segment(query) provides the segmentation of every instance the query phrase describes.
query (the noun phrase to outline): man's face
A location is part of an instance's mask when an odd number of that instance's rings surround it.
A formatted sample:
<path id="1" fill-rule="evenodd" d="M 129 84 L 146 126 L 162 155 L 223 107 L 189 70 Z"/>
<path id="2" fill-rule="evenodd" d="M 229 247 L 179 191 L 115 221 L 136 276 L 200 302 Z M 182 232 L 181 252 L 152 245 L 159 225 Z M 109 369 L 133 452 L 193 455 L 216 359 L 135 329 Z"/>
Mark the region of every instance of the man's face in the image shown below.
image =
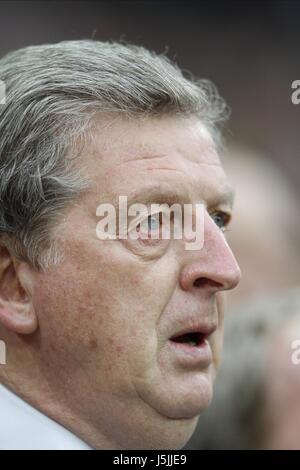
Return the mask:
<path id="1" fill-rule="evenodd" d="M 66 254 L 64 263 L 44 273 L 37 273 L 32 301 L 39 320 L 39 346 L 41 367 L 51 393 L 70 415 L 101 433 L 105 448 L 177 448 L 183 446 L 195 428 L 198 416 L 211 400 L 212 384 L 219 358 L 223 325 L 223 302 L 221 291 L 232 288 L 239 282 L 240 270 L 219 225 L 231 214 L 227 180 L 209 134 L 196 118 L 170 117 L 140 121 L 116 120 L 105 128 L 100 126 L 92 148 L 82 156 L 84 170 L 93 183 L 93 189 L 67 213 L 61 232 L 61 242 Z M 99 240 L 96 234 L 96 208 L 102 203 L 117 204 L 119 195 L 126 195 L 130 206 L 134 193 L 138 193 L 136 202 L 148 204 L 150 195 L 154 202 L 204 203 L 205 207 L 204 228 L 204 247 L 200 250 L 185 250 L 185 240 Z M 188 337 L 177 338 L 187 332 L 197 332 L 193 337 L 197 344 L 187 343 Z"/>

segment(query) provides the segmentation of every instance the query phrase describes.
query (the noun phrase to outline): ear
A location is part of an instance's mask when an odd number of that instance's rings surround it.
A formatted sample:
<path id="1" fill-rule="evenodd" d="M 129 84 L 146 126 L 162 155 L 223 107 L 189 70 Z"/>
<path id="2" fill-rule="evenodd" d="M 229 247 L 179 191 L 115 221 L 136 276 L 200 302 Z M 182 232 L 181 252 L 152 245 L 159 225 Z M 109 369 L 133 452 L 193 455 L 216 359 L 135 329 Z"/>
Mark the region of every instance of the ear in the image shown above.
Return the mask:
<path id="1" fill-rule="evenodd" d="M 0 322 L 4 327 L 13 332 L 19 334 L 32 334 L 37 328 L 38 324 L 36 315 L 31 301 L 32 273 L 28 264 L 16 261 L 11 255 L 8 249 L 0 245 Z"/>

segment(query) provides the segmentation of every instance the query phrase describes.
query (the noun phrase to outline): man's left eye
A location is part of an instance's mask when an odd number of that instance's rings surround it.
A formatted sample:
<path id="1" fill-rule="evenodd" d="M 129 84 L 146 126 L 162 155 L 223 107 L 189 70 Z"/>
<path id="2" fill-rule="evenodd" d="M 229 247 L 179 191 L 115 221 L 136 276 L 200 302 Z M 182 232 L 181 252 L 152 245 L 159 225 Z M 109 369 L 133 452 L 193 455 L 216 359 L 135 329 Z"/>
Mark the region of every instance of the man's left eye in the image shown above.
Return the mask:
<path id="1" fill-rule="evenodd" d="M 213 213 L 212 212 L 211 217 L 215 223 L 221 230 L 225 231 L 227 226 L 228 225 L 230 220 L 230 216 L 229 214 L 222 211 L 217 211 Z"/>

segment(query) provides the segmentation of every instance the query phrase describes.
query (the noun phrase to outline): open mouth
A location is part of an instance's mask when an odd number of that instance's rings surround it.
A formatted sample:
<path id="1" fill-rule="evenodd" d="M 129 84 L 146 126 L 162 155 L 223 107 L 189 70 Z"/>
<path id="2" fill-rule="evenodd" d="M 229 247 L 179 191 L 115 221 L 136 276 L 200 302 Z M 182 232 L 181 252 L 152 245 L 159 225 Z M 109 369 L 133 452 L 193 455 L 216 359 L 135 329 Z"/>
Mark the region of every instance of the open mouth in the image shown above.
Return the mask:
<path id="1" fill-rule="evenodd" d="M 178 344 L 184 344 L 191 347 L 198 347 L 204 344 L 205 339 L 208 336 L 199 332 L 189 332 L 191 333 L 186 333 L 181 335 L 170 338 L 170 342 L 171 341 Z"/>

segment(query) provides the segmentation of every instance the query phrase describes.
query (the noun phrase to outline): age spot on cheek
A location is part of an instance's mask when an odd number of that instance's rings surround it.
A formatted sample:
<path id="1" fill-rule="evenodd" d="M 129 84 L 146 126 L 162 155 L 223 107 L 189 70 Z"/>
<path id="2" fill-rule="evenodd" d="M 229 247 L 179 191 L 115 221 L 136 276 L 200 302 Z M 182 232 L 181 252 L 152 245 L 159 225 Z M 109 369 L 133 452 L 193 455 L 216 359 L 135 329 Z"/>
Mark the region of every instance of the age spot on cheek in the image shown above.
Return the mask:
<path id="1" fill-rule="evenodd" d="M 122 353 L 124 349 L 121 345 L 117 345 L 116 348 L 116 352 L 117 350 L 118 355 L 122 355 L 120 354 Z"/>
<path id="2" fill-rule="evenodd" d="M 94 350 L 97 349 L 98 345 L 98 342 L 96 338 L 91 338 L 89 341 L 89 348 L 90 350 Z"/>

